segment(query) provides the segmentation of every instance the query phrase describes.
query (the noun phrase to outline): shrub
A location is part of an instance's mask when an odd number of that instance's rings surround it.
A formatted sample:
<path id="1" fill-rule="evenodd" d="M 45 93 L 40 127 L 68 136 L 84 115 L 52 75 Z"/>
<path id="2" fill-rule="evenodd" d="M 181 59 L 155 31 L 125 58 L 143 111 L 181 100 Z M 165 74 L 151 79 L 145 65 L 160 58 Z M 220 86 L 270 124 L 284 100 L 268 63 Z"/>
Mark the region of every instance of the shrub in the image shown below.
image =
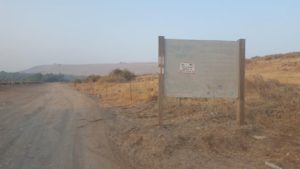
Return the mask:
<path id="1" fill-rule="evenodd" d="M 76 83 L 82 83 L 82 80 L 78 79 L 77 79 L 73 82 Z"/>
<path id="2" fill-rule="evenodd" d="M 102 78 L 102 76 L 96 75 L 91 75 L 89 76 L 83 81 L 88 82 L 96 82 Z"/>
<path id="3" fill-rule="evenodd" d="M 116 69 L 112 71 L 105 79 L 106 81 L 113 82 L 125 82 L 135 79 L 136 75 L 132 72 L 126 69 L 122 70 L 120 69 Z"/>
<path id="4" fill-rule="evenodd" d="M 252 78 L 254 78 L 254 82 L 253 83 L 254 87 L 260 96 L 265 97 L 263 98 L 275 99 L 279 97 L 280 97 L 278 92 L 276 91 L 282 86 L 278 80 L 270 79 L 266 80 L 260 75 L 256 75 Z"/>

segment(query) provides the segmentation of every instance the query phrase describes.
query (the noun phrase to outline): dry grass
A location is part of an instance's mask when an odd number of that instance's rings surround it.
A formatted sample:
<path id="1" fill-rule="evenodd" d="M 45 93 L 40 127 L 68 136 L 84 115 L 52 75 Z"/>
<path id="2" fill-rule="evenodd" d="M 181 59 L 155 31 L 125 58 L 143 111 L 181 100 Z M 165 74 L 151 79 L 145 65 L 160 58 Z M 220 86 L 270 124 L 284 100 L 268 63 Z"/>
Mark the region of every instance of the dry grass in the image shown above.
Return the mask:
<path id="1" fill-rule="evenodd" d="M 246 70 L 247 70 L 245 75 L 250 76 L 258 74 L 260 75 L 265 79 L 275 79 L 281 82 L 281 83 L 290 84 L 300 84 L 300 53 L 290 53 L 292 54 L 280 55 L 273 55 L 260 58 L 255 58 L 247 61 Z"/>
<path id="2" fill-rule="evenodd" d="M 165 107 L 163 116 L 164 120 L 164 127 L 160 129 L 157 125 L 157 109 L 155 101 L 143 103 L 141 102 L 137 105 L 122 108 L 117 110 L 117 119 L 111 123 L 110 137 L 112 141 L 121 153 L 123 153 L 134 166 L 140 166 L 140 168 L 162 168 L 166 169 L 177 168 L 181 169 L 202 167 L 205 168 L 265 168 L 264 161 L 270 161 L 275 164 L 285 168 L 297 168 L 300 164 L 299 129 L 300 121 L 300 91 L 299 86 L 283 84 L 275 80 L 268 80 L 257 75 L 246 81 L 247 90 L 246 95 L 246 117 L 247 127 L 240 129 L 236 129 L 235 120 L 235 111 L 236 109 L 234 100 L 218 99 L 183 99 L 169 98 Z M 261 140 L 255 139 L 254 136 L 263 136 L 267 138 Z"/>
<path id="3" fill-rule="evenodd" d="M 299 72 L 300 59 L 298 55 L 291 57 L 279 57 L 259 58 L 248 61 L 246 72 L 246 127 L 236 130 L 235 119 L 236 104 L 234 100 L 228 99 L 189 99 L 167 98 L 164 110 L 164 128 L 157 127 L 157 87 L 158 80 L 156 75 L 140 76 L 130 83 L 112 83 L 102 82 L 74 84 L 77 89 L 99 97 L 100 105 L 112 108 L 116 113 L 115 120 L 110 123 L 110 138 L 117 149 L 134 166 L 141 166 L 137 168 L 162 168 L 166 169 L 177 168 L 181 169 L 202 167 L 207 168 L 265 168 L 265 160 L 270 161 L 284 168 L 298 168 L 300 164 L 300 127 L 300 76 Z M 252 137 L 257 135 L 266 137 L 265 139 L 259 140 Z"/>
<path id="4" fill-rule="evenodd" d="M 158 80 L 157 76 L 151 75 L 146 75 L 142 76 L 138 76 L 136 79 L 129 82 L 113 83 L 105 81 L 100 80 L 96 82 L 82 83 L 75 83 L 74 86 L 79 90 L 96 96 L 100 98 L 102 106 L 131 106 L 153 100 L 155 100 L 157 96 L 158 87 L 157 86 Z"/>
<path id="5" fill-rule="evenodd" d="M 300 53 L 292 53 L 285 55 L 272 55 L 260 58 L 255 58 L 247 61 L 246 70 L 246 74 L 247 82 L 246 80 L 247 99 L 256 99 L 260 95 L 264 95 L 268 94 L 270 98 L 274 98 L 279 91 L 269 91 L 269 89 L 278 88 L 284 84 L 296 85 L 300 84 Z M 117 83 L 104 81 L 100 80 L 96 82 L 79 83 L 74 85 L 76 88 L 87 93 L 95 95 L 101 99 L 102 103 L 107 106 L 127 106 L 134 105 L 150 101 L 156 99 L 158 88 L 158 79 L 157 75 L 146 75 L 137 77 L 134 81 L 129 82 Z M 197 104 L 203 102 L 203 99 L 179 99 L 170 98 L 169 101 L 177 103 L 183 102 L 181 103 Z M 287 90 L 292 90 L 290 86 Z M 280 90 L 286 90 L 281 87 Z M 268 92 L 270 93 L 263 93 Z"/>
<path id="6" fill-rule="evenodd" d="M 300 73 L 299 69 L 300 63 L 300 55 L 293 55 L 287 57 L 269 56 L 265 58 L 256 58 L 247 62 L 246 77 L 246 112 L 248 123 L 251 124 L 270 125 L 278 122 L 278 120 L 285 121 L 292 120 L 298 120 L 300 109 L 300 86 Z M 97 96 L 104 107 L 123 107 L 128 108 L 141 105 L 150 104 L 145 113 L 145 116 L 156 116 L 157 108 L 156 102 L 158 90 L 158 79 L 157 75 L 138 76 L 134 81 L 123 83 L 111 83 L 104 81 L 74 84 L 78 90 Z M 185 119 L 191 117 L 195 114 L 197 115 L 199 111 L 214 114 L 220 114 L 234 120 L 234 113 L 236 109 L 235 104 L 235 100 L 227 99 L 202 99 L 180 98 L 166 98 L 164 110 L 167 112 L 163 115 L 166 121 L 179 122 L 180 118 Z M 291 74 L 298 78 L 291 79 Z"/>

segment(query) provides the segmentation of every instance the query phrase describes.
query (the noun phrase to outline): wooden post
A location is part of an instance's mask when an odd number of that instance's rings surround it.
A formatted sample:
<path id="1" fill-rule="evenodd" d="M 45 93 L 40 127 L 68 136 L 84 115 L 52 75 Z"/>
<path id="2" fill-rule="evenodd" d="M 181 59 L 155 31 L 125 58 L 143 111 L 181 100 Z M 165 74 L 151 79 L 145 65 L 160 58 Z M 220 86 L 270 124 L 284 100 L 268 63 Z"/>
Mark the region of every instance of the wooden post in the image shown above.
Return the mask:
<path id="1" fill-rule="evenodd" d="M 239 41 L 238 39 L 239 45 L 239 76 L 238 74 L 239 83 L 237 105 L 237 113 L 236 115 L 237 125 L 240 126 L 244 124 L 245 124 L 244 117 L 244 113 L 245 97 L 244 93 L 245 73 L 245 39 L 240 39 Z"/>
<path id="2" fill-rule="evenodd" d="M 164 66 L 165 48 L 165 41 L 164 36 L 159 36 L 158 41 L 159 39 L 159 52 L 158 50 L 159 56 L 159 62 L 158 60 L 159 66 L 159 70 L 160 68 L 159 75 L 159 84 L 158 103 L 158 118 L 159 126 L 163 125 L 162 124 L 162 115 L 163 103 L 164 93 L 163 89 L 164 87 L 163 80 Z"/>

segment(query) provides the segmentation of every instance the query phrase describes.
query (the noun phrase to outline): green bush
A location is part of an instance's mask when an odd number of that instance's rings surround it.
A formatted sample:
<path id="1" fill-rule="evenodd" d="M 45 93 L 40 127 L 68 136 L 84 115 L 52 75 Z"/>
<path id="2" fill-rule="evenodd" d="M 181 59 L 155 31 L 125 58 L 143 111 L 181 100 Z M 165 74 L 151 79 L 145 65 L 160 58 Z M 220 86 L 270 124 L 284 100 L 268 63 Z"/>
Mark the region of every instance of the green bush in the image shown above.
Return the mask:
<path id="1" fill-rule="evenodd" d="M 102 78 L 102 76 L 96 75 L 91 75 L 89 76 L 83 81 L 88 82 L 96 82 Z"/>
<path id="2" fill-rule="evenodd" d="M 132 72 L 126 69 L 122 70 L 120 69 L 116 69 L 112 71 L 105 79 L 106 81 L 111 82 L 127 82 L 131 80 L 135 79 L 136 75 Z"/>
<path id="3" fill-rule="evenodd" d="M 78 79 L 77 79 L 73 82 L 76 83 L 82 83 L 82 80 Z"/>

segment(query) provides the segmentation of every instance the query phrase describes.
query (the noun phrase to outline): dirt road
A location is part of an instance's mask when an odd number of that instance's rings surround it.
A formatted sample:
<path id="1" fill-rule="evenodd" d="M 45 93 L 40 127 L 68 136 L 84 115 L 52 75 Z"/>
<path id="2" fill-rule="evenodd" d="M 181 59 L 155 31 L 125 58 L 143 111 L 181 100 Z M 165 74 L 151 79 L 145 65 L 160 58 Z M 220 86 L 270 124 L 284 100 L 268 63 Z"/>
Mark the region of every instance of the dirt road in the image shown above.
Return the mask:
<path id="1" fill-rule="evenodd" d="M 116 159 L 105 136 L 105 129 L 104 124 L 105 118 L 101 116 L 98 105 L 92 99 L 76 91 L 64 84 L 41 84 L 37 85 L 29 85 L 10 87 L 0 87 L 0 169 L 97 169 L 115 169 L 126 168 L 124 165 L 116 163 Z"/>

